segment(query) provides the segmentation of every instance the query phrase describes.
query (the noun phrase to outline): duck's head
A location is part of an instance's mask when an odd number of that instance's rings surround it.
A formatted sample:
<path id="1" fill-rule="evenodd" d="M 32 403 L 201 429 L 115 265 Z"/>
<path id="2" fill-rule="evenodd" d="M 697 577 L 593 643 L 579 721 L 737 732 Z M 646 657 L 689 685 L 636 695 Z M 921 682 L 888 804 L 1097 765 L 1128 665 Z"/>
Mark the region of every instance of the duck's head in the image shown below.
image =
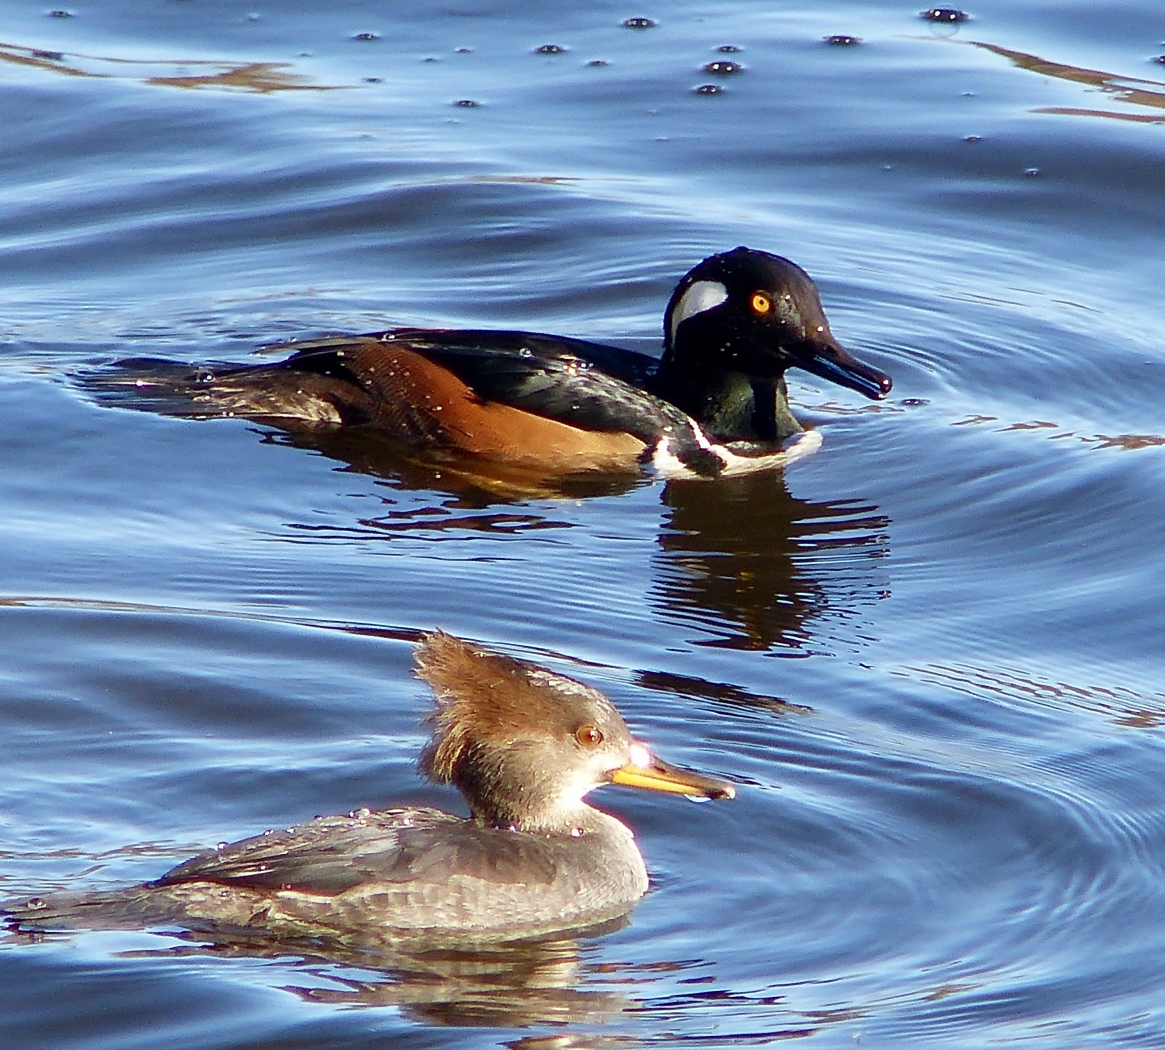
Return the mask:
<path id="1" fill-rule="evenodd" d="M 732 798 L 735 792 L 731 785 L 664 764 L 634 738 L 620 714 L 605 696 L 584 684 L 532 664 L 481 649 L 441 632 L 425 635 L 416 651 L 417 674 L 433 688 L 438 706 L 431 717 L 432 738 L 419 759 L 422 772 L 438 783 L 453 783 L 465 797 L 475 818 L 486 824 L 534 832 L 568 832 L 587 809 L 582 797 L 601 784 L 616 783 L 703 798 Z"/>
<path id="2" fill-rule="evenodd" d="M 780 378 L 788 367 L 798 367 L 875 399 L 886 397 L 893 383 L 888 375 L 855 359 L 833 337 L 814 282 L 803 269 L 783 257 L 742 246 L 707 258 L 685 275 L 676 288 L 666 309 L 664 367 L 680 373 L 738 373 L 755 380 Z"/>

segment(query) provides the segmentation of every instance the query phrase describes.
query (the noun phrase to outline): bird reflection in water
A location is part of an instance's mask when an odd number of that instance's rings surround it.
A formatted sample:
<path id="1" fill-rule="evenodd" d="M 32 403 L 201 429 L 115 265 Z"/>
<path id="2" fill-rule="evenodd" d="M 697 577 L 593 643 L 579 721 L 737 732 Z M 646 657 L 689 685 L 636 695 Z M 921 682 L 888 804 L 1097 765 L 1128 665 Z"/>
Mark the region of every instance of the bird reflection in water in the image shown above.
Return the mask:
<path id="1" fill-rule="evenodd" d="M 307 1003 L 331 1007 L 396 1009 L 405 1020 L 426 1025 L 527 1029 L 553 1025 L 550 1034 L 533 1032 L 503 1045 L 530 1050 L 574 1048 L 633 1049 L 658 1040 L 643 1037 L 646 1020 L 664 1015 L 673 1023 L 687 1010 L 705 1014 L 710 1003 L 755 1005 L 749 998 L 719 987 L 713 962 L 696 957 L 629 962 L 613 959 L 609 943 L 600 959 L 597 937 L 613 933 L 627 924 L 626 916 L 565 936 L 498 944 L 372 952 L 321 943 L 173 932 L 175 942 L 165 947 L 117 951 L 116 958 L 159 961 L 189 959 L 270 960 L 281 968 L 273 986 Z M 772 1041 L 813 1036 L 829 1018 L 779 1008 L 773 1019 L 787 1024 L 744 1037 L 749 1045 L 767 1045 Z M 59 937 L 63 934 L 25 934 L 13 935 L 28 941 Z M 704 1038 L 676 1036 L 676 1041 L 708 1045 Z M 773 1008 L 782 1006 L 783 995 L 771 995 Z"/>
<path id="2" fill-rule="evenodd" d="M 772 471 L 716 480 L 673 480 L 663 485 L 662 502 L 667 511 L 657 541 L 650 599 L 665 620 L 696 631 L 690 642 L 703 647 L 775 652 L 790 657 L 858 650 L 865 645 L 861 621 L 867 609 L 889 594 L 889 575 L 881 564 L 889 549 L 890 518 L 875 505 L 859 500 L 811 501 L 790 494 L 782 472 Z M 264 440 L 314 450 L 346 464 L 344 469 L 380 478 L 404 490 L 441 492 L 454 500 L 442 518 L 427 512 L 420 521 L 408 514 L 361 520 L 361 529 L 385 534 L 453 528 L 500 533 L 563 527 L 563 523 L 537 509 L 504 506 L 534 499 L 574 499 L 618 495 L 652 482 L 639 473 L 585 473 L 555 476 L 452 452 L 408 448 L 397 442 L 349 428 L 311 434 L 264 430 Z M 455 514 L 453 507 L 475 514 Z"/>
<path id="3" fill-rule="evenodd" d="M 527 1026 L 545 1024 L 594 1024 L 608 1021 L 633 1009 L 636 1003 L 605 980 L 597 987 L 592 986 L 597 969 L 607 970 L 609 964 L 588 963 L 589 938 L 613 932 L 627 924 L 625 916 L 572 935 L 486 945 L 367 951 L 347 948 L 334 942 L 290 942 L 285 939 L 178 933 L 179 943 L 171 946 L 121 952 L 118 957 L 158 959 L 198 957 L 280 960 L 289 978 L 279 987 L 305 1002 L 332 1006 L 398 1008 L 404 1017 L 417 1022 L 457 1026 Z M 658 970 L 658 964 L 627 965 L 617 969 Z M 643 975 L 627 978 L 626 984 L 638 984 Z M 669 972 L 677 964 L 662 964 Z"/>
<path id="4" fill-rule="evenodd" d="M 874 505 L 850 499 L 821 504 L 791 496 L 781 475 L 768 474 L 726 479 L 713 484 L 671 482 L 664 489 L 663 501 L 669 512 L 659 534 L 652 599 L 669 621 L 699 630 L 692 642 L 700 646 L 757 651 L 775 650 L 791 657 L 861 645 L 861 633 L 851 625 L 870 605 L 888 594 L 888 575 L 879 564 L 888 551 L 889 518 Z M 847 628 L 831 638 L 821 619 L 847 620 Z"/>

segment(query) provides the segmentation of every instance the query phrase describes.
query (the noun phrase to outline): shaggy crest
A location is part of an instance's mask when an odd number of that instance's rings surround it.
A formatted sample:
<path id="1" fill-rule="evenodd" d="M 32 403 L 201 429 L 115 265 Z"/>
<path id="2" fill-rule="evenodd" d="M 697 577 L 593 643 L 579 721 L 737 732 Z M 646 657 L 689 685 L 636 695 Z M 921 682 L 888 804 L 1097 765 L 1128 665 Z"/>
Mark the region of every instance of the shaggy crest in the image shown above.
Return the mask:
<path id="1" fill-rule="evenodd" d="M 576 681 L 525 662 L 477 648 L 441 631 L 425 635 L 416 650 L 416 675 L 432 687 L 437 707 L 428 720 L 433 730 L 431 742 L 424 748 L 419 761 L 420 771 L 438 783 L 460 782 L 466 762 L 480 764 L 489 755 L 493 767 L 509 752 L 527 742 L 565 739 L 587 723 L 602 727 L 607 736 L 631 735 L 617 710 L 601 693 Z"/>

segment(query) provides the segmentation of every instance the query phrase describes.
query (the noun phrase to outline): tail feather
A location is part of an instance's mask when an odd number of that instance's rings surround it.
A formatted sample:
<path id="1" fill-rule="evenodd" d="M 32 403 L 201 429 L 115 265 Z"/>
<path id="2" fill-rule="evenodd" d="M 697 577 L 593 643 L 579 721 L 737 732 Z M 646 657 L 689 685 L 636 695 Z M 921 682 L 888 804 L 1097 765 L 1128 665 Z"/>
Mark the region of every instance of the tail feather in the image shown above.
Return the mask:
<path id="1" fill-rule="evenodd" d="M 345 421 L 339 407 L 328 398 L 319 377 L 287 368 L 282 364 L 246 367 L 231 365 L 193 367 L 178 362 L 149 358 L 125 359 L 108 368 L 87 372 L 77 377 L 81 387 L 101 404 L 181 418 L 200 419 L 239 417 L 276 423 L 294 420 L 300 425 L 337 425 Z"/>
<path id="2" fill-rule="evenodd" d="M 158 899 L 144 885 L 115 890 L 60 894 L 45 898 L 35 897 L 0 904 L 0 917 L 12 931 L 20 933 L 36 933 L 50 931 L 104 930 L 139 930 L 156 923 L 165 922 L 172 918 L 159 908 Z"/>

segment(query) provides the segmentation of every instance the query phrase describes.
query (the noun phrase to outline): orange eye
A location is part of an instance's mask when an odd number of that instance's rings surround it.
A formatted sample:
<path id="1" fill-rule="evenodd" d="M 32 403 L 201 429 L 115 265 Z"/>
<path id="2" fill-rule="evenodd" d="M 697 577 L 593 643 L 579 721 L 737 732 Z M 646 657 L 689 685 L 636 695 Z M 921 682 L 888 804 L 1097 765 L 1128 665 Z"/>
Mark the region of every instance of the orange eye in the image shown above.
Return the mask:
<path id="1" fill-rule="evenodd" d="M 602 743 L 604 738 L 602 732 L 596 727 L 592 725 L 583 725 L 576 730 L 575 736 L 579 743 L 586 747 L 595 747 Z"/>
<path id="2" fill-rule="evenodd" d="M 772 307 L 772 302 L 769 296 L 762 292 L 757 291 L 753 294 L 751 300 L 752 309 L 758 314 L 763 315 L 769 313 Z"/>

